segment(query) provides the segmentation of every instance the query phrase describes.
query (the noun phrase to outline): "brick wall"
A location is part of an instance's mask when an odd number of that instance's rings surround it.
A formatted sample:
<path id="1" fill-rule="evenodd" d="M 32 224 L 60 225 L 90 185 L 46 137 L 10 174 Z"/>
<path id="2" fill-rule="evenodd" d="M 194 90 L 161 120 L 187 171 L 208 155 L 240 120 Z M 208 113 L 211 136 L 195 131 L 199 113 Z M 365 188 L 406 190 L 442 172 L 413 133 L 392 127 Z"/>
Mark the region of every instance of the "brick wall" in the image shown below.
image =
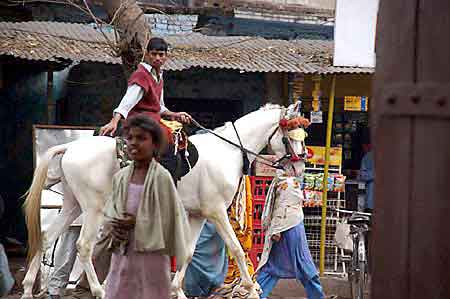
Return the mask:
<path id="1" fill-rule="evenodd" d="M 192 33 L 193 28 L 196 26 L 198 15 L 182 15 L 174 14 L 176 15 L 153 14 L 146 14 L 146 17 L 150 25 L 153 34 L 171 34 L 188 33 Z"/>

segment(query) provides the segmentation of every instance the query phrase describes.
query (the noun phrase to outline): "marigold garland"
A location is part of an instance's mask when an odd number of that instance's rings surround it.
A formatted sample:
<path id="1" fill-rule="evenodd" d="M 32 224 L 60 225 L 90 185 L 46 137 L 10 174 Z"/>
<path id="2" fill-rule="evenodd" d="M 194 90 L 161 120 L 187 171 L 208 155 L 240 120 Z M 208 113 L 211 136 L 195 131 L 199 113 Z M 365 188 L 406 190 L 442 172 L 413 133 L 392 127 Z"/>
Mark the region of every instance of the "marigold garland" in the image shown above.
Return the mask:
<path id="1" fill-rule="evenodd" d="M 300 128 L 298 127 L 306 128 L 310 125 L 310 121 L 307 119 L 303 117 L 296 117 L 292 119 L 281 119 L 279 123 L 279 126 L 283 129 L 291 130 L 293 129 Z"/>

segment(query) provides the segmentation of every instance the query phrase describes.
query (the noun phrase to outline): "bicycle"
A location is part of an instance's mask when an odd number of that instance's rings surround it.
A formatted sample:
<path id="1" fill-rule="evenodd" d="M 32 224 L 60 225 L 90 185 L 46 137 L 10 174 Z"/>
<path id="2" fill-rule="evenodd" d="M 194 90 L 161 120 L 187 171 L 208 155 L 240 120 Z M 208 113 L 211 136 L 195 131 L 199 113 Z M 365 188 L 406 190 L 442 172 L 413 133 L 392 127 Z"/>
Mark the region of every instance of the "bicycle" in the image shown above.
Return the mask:
<path id="1" fill-rule="evenodd" d="M 371 213 L 366 213 L 341 209 L 337 208 L 331 208 L 335 211 L 344 214 L 350 215 L 346 222 L 350 225 L 350 233 L 353 243 L 353 251 L 351 257 L 343 258 L 343 261 L 350 263 L 348 271 L 348 278 L 350 285 L 352 299 L 364 299 L 364 290 L 367 282 L 368 274 L 368 258 L 366 247 L 366 234 L 370 231 Z"/>

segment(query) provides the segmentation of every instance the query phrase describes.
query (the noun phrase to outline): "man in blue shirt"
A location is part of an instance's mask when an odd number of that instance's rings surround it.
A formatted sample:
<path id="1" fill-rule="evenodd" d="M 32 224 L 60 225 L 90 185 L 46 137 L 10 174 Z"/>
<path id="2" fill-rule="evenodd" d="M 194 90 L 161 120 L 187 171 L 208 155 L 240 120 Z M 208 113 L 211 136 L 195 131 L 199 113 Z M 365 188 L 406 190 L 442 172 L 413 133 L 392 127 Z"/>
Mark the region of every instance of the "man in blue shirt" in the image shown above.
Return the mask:
<path id="1" fill-rule="evenodd" d="M 11 290 L 14 284 L 14 279 L 10 271 L 8 261 L 3 245 L 0 242 L 0 297 L 6 296 Z M 4 211 L 4 203 L 2 198 L 0 195 L 0 219 L 2 218 Z"/>
<path id="2" fill-rule="evenodd" d="M 362 159 L 361 163 L 360 172 L 360 180 L 364 181 L 366 185 L 366 192 L 365 209 L 369 212 L 373 211 L 374 205 L 373 193 L 374 189 L 374 164 L 373 153 L 370 140 L 369 130 L 363 132 L 361 139 L 362 139 L 362 144 L 363 150 L 365 154 Z"/>

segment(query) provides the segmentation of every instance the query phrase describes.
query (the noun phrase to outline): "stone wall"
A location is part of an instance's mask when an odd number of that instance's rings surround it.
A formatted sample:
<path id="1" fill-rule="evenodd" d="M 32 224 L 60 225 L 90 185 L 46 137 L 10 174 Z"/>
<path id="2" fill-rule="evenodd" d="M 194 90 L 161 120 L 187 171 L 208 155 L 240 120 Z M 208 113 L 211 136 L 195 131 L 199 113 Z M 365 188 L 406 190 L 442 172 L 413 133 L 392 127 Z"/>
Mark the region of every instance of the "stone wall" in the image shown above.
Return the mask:
<path id="1" fill-rule="evenodd" d="M 166 103 L 169 108 L 176 110 L 184 110 L 190 112 L 195 116 L 201 119 L 207 126 L 214 127 L 224 122 L 238 118 L 242 115 L 259 108 L 265 101 L 265 88 L 264 75 L 261 73 L 240 73 L 239 71 L 219 70 L 195 69 L 181 72 L 170 72 L 165 74 L 165 87 Z"/>
<path id="2" fill-rule="evenodd" d="M 273 21 L 261 19 L 250 19 L 234 17 L 214 16 L 199 16 L 198 23 L 198 28 L 203 34 L 215 36 L 223 36 L 227 35 L 234 36 L 254 36 L 263 37 L 269 39 L 284 39 L 288 40 L 295 39 L 317 39 L 332 40 L 334 35 L 333 26 L 331 25 L 322 25 L 303 23 L 277 21 Z"/>
<path id="3" fill-rule="evenodd" d="M 181 72 L 168 72 L 164 73 L 165 89 L 165 102 L 169 109 L 176 111 L 186 111 L 206 119 L 211 124 L 216 124 L 236 118 L 244 114 L 259 108 L 266 100 L 266 88 L 265 75 L 261 73 L 241 73 L 237 71 L 194 69 Z M 112 111 L 119 103 L 126 90 L 126 82 L 120 66 L 90 63 L 82 63 L 72 68 L 68 74 L 66 91 L 66 95 L 60 106 L 60 123 L 70 125 L 99 126 L 109 121 Z M 274 83 L 275 89 L 279 86 Z M 209 118 L 215 118 L 214 122 Z"/>
<path id="4" fill-rule="evenodd" d="M 61 116 L 60 123 L 70 125 L 95 126 L 103 125 L 111 118 L 113 109 L 118 105 L 126 90 L 126 80 L 120 65 L 113 65 L 98 63 L 81 63 L 71 68 L 67 78 L 66 94 L 60 106 Z"/>

